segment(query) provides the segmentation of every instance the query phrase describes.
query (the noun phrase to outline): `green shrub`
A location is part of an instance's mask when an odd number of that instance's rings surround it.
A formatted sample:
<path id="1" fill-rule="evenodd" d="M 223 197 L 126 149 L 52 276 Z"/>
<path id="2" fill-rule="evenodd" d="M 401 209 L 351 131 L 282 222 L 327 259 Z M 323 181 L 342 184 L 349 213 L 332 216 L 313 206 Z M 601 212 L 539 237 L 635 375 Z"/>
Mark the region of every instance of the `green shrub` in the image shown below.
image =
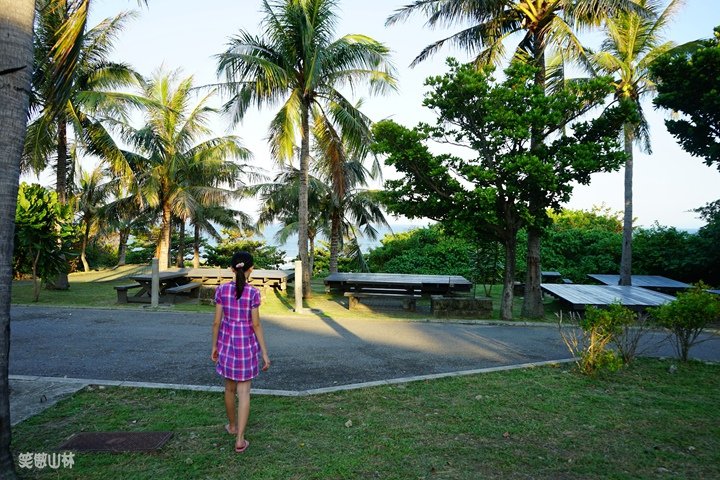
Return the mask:
<path id="1" fill-rule="evenodd" d="M 688 291 L 679 293 L 675 300 L 652 310 L 652 315 L 660 325 L 669 330 L 674 340 L 675 349 L 682 361 L 687 361 L 690 348 L 701 341 L 699 335 L 707 325 L 720 319 L 720 301 L 717 296 L 706 291 L 707 285 L 700 283 Z"/>
<path id="2" fill-rule="evenodd" d="M 475 262 L 475 249 L 470 242 L 446 235 L 438 224 L 426 228 L 418 229 L 395 235 L 387 235 L 382 239 L 380 247 L 371 250 L 368 256 L 368 264 L 371 272 L 414 274 L 460 275 L 470 279 L 474 277 L 473 266 Z"/>
<path id="3" fill-rule="evenodd" d="M 577 358 L 576 363 L 581 373 L 591 375 L 604 371 L 615 371 L 622 367 L 626 354 L 621 351 L 619 355 L 608 347 L 614 343 L 617 347 L 618 341 L 625 332 L 624 327 L 631 325 L 637 319 L 633 312 L 619 304 L 614 304 L 602 309 L 590 306 L 586 310 L 584 315 L 580 315 L 574 312 L 570 314 L 571 321 L 569 326 L 563 323 L 563 317 L 561 312 L 559 325 L 562 338 L 573 356 Z"/>

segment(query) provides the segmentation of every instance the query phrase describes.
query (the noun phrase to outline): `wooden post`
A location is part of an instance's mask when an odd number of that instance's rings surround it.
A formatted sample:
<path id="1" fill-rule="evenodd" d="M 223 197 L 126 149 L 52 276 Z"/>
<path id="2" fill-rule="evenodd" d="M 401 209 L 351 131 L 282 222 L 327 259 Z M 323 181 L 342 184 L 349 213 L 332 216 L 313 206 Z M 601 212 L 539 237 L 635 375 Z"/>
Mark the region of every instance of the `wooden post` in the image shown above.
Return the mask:
<path id="1" fill-rule="evenodd" d="M 302 296 L 303 288 L 302 263 L 300 260 L 294 261 L 295 269 L 295 276 L 294 280 L 295 286 L 294 290 L 295 294 L 295 313 L 304 313 L 303 304 L 303 294 Z"/>
<path id="2" fill-rule="evenodd" d="M 153 258 L 151 262 L 152 268 L 151 296 L 151 306 L 154 308 L 158 307 L 159 303 L 159 258 Z"/>

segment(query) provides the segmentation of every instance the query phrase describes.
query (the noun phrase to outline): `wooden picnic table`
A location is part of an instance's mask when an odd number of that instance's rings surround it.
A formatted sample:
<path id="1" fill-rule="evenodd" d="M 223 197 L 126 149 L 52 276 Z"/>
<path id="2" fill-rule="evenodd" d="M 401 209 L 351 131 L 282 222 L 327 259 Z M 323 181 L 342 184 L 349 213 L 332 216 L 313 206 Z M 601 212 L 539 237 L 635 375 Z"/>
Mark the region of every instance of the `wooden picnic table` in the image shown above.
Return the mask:
<path id="1" fill-rule="evenodd" d="M 294 280 L 294 271 L 259 269 L 253 269 L 249 281 L 250 284 L 259 288 L 264 291 L 267 287 L 281 290 L 286 292 L 288 283 Z M 236 275 L 228 268 L 205 268 L 193 268 L 184 270 L 187 277 L 204 285 L 219 285 L 234 280 Z"/>
<path id="2" fill-rule="evenodd" d="M 249 281 L 250 284 L 259 288 L 263 294 L 270 288 L 279 290 L 283 292 L 287 291 L 287 285 L 294 280 L 294 271 L 259 269 L 253 269 Z M 236 275 L 228 268 L 211 268 L 203 267 L 201 268 L 193 268 L 185 270 L 186 275 L 194 281 L 199 282 L 203 285 L 208 286 L 216 286 L 234 280 Z"/>
<path id="3" fill-rule="evenodd" d="M 433 295 L 445 295 L 457 292 L 466 292 L 471 290 L 473 284 L 462 276 L 444 275 L 415 275 L 380 273 L 334 273 L 325 278 L 324 282 L 327 289 L 336 289 L 344 292 L 349 291 L 361 292 L 366 291 L 380 290 L 388 292 L 408 293 L 426 296 Z"/>
<path id="4" fill-rule="evenodd" d="M 662 305 L 674 300 L 673 296 L 663 293 L 636 286 L 602 285 L 555 284 L 542 284 L 541 289 L 560 300 L 574 310 L 583 310 L 589 305 L 600 307 L 607 306 L 617 302 L 634 310 L 643 310 L 648 307 Z"/>
<path id="5" fill-rule="evenodd" d="M 689 284 L 677 281 L 666 277 L 654 275 L 631 275 L 631 285 L 637 287 L 642 287 L 666 293 L 675 293 L 686 290 L 690 288 Z M 619 285 L 620 275 L 612 274 L 588 274 L 588 277 L 597 281 L 605 285 Z"/>
<path id="6" fill-rule="evenodd" d="M 159 301 L 163 302 L 172 301 L 174 302 L 176 295 L 187 292 L 188 293 L 197 288 L 200 284 L 190 284 L 192 280 L 188 278 L 183 271 L 163 271 L 159 273 Z M 114 287 L 118 294 L 118 303 L 151 303 L 152 281 L 152 274 L 138 274 L 127 277 L 137 283 L 133 284 Z M 135 290 L 132 295 L 128 295 L 128 290 Z"/>

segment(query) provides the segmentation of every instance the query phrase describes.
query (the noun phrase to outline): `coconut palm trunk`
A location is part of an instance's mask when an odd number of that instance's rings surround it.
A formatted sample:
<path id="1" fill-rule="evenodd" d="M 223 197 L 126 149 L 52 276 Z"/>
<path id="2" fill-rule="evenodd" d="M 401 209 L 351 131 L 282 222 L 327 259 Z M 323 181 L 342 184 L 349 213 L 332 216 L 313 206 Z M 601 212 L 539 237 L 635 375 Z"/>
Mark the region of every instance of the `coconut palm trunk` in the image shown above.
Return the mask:
<path id="1" fill-rule="evenodd" d="M 159 260 L 159 266 L 160 270 L 168 270 L 170 263 L 170 253 L 171 231 L 171 208 L 168 203 L 164 203 L 162 207 L 162 219 L 161 226 L 160 241 L 158 245 L 157 256 Z"/>
<path id="2" fill-rule="evenodd" d="M 341 221 L 340 215 L 338 211 L 334 211 L 331 217 L 330 251 L 329 264 L 329 273 L 338 273 L 338 259 L 340 251 Z"/>
<path id="3" fill-rule="evenodd" d="M 33 58 L 33 42 L 34 0 L 0 0 L 0 86 L 0 479 L 17 479 L 10 447 L 11 440 L 8 368 L 10 341 L 10 309 L 14 226 L 21 158 L 25 136 Z"/>
<path id="4" fill-rule="evenodd" d="M 123 266 L 126 264 L 127 244 L 129 237 L 129 229 L 123 228 L 119 230 L 118 260 L 117 266 Z"/>
<path id="5" fill-rule="evenodd" d="M 528 318 L 544 318 L 544 309 L 542 301 L 541 282 L 541 238 L 544 231 L 537 225 L 528 225 L 527 256 L 526 260 L 527 268 L 523 301 L 521 316 Z M 535 75 L 535 85 L 545 89 L 546 85 L 546 77 L 544 45 L 545 41 L 542 27 L 534 35 L 534 51 L 538 53 L 535 61 L 538 68 Z M 534 214 L 535 222 L 544 216 L 545 203 L 544 198 L 540 198 L 541 193 L 537 191 L 533 197 L 539 205 L 532 205 L 532 200 L 530 207 Z M 542 143 L 539 132 L 533 130 L 531 141 L 531 153 L 536 151 Z"/>
<path id="6" fill-rule="evenodd" d="M 310 112 L 309 99 L 306 99 L 303 103 L 301 114 L 302 116 L 300 174 L 298 208 L 299 223 L 298 242 L 298 248 L 300 259 L 302 263 L 302 284 L 303 298 L 307 298 L 311 296 L 310 282 L 311 278 L 310 261 L 308 250 L 309 235 L 308 232 L 309 212 L 308 201 L 308 186 L 310 154 L 310 137 L 309 118 Z"/>
<path id="7" fill-rule="evenodd" d="M 67 170 L 68 161 L 67 148 L 67 120 L 65 115 L 61 113 L 58 118 L 57 147 L 56 186 L 56 190 L 58 197 L 58 201 L 62 204 L 67 204 L 67 179 L 68 175 Z M 69 281 L 67 271 L 62 271 L 50 279 L 46 279 L 48 288 L 58 290 L 69 290 Z"/>
<path id="8" fill-rule="evenodd" d="M 90 233 L 90 223 L 86 222 L 83 234 L 81 249 L 81 253 L 80 257 L 83 265 L 84 272 L 90 272 L 90 267 L 86 257 L 86 252 L 89 241 Z"/>
<path id="9" fill-rule="evenodd" d="M 180 268 L 184 267 L 185 242 L 185 221 L 180 219 L 179 234 L 178 245 L 178 249 L 176 257 L 176 267 Z"/>
<path id="10" fill-rule="evenodd" d="M 632 258 L 633 210 L 633 158 L 634 126 L 627 124 L 624 127 L 624 150 L 627 156 L 624 170 L 624 204 L 623 227 L 623 234 L 619 284 L 623 286 L 631 286 Z"/>
<path id="11" fill-rule="evenodd" d="M 201 228 L 198 224 L 194 224 L 194 231 L 193 254 L 193 268 L 200 268 L 200 232 Z"/>

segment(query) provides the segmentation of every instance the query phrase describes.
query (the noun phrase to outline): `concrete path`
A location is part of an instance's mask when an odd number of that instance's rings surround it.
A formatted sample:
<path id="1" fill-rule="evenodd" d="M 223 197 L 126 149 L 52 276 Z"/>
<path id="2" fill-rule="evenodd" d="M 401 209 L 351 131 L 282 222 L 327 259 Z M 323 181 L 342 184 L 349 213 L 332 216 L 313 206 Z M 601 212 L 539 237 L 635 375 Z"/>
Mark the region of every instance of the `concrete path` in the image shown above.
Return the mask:
<path id="1" fill-rule="evenodd" d="M 255 390 L 291 394 L 311 393 L 371 382 L 403 381 L 408 378 L 445 375 L 531 363 L 567 359 L 569 355 L 555 325 L 536 326 L 385 321 L 362 319 L 335 319 L 318 314 L 311 316 L 268 317 L 263 319 L 272 368 L 252 382 Z M 219 390 L 222 384 L 209 357 L 210 351 L 212 315 L 166 311 L 23 307 L 12 307 L 10 367 L 12 393 L 11 408 L 29 403 L 43 406 L 90 383 L 190 385 Z M 701 360 L 720 361 L 720 339 L 715 338 L 692 350 L 692 356 Z M 665 335 L 653 334 L 646 341 L 649 355 L 675 356 L 669 344 L 660 344 Z"/>

